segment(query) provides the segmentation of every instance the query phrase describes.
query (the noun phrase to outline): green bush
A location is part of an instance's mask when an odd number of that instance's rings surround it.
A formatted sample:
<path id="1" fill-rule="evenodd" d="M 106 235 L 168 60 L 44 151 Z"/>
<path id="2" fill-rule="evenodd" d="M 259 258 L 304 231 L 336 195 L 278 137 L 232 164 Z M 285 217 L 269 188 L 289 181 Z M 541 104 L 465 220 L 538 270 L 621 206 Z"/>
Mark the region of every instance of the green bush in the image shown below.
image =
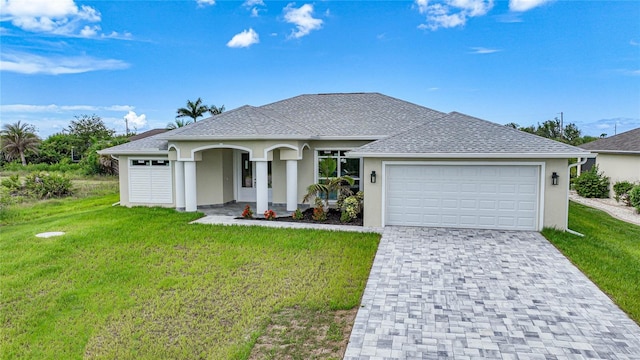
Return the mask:
<path id="1" fill-rule="evenodd" d="M 356 194 L 345 198 L 340 209 L 342 211 L 341 216 L 341 222 L 349 222 L 353 220 L 361 213 L 363 206 L 363 202 L 364 196 L 362 191 L 360 191 Z"/>
<path id="2" fill-rule="evenodd" d="M 58 163 L 54 164 L 38 163 L 40 164 L 29 164 L 25 166 L 18 162 L 5 163 L 2 167 L 3 171 L 14 172 L 76 172 L 81 169 L 81 165 L 76 163 L 71 163 L 68 159 L 64 159 Z"/>
<path id="3" fill-rule="evenodd" d="M 629 198 L 631 206 L 635 208 L 638 213 L 640 213 L 640 185 L 635 185 L 629 192 Z"/>
<path id="4" fill-rule="evenodd" d="M 579 196 L 590 198 L 607 198 L 609 195 L 609 186 L 610 182 L 608 177 L 604 176 L 603 172 L 598 172 L 598 168 L 597 165 L 592 167 L 589 171 L 583 173 L 577 178 L 576 178 L 574 187 Z"/>
<path id="5" fill-rule="evenodd" d="M 71 180 L 67 177 L 55 174 L 49 174 L 37 172 L 33 172 L 25 177 L 24 182 L 21 182 L 18 175 L 13 175 L 6 179 L 2 180 L 1 184 L 4 190 L 12 196 L 23 196 L 41 199 L 45 199 L 55 197 L 62 197 L 69 196 L 73 193 Z"/>
<path id="6" fill-rule="evenodd" d="M 633 183 L 626 181 L 622 181 L 614 184 L 613 188 L 615 195 L 615 200 L 618 202 L 623 201 L 627 206 L 631 206 L 628 192 L 634 187 Z"/>

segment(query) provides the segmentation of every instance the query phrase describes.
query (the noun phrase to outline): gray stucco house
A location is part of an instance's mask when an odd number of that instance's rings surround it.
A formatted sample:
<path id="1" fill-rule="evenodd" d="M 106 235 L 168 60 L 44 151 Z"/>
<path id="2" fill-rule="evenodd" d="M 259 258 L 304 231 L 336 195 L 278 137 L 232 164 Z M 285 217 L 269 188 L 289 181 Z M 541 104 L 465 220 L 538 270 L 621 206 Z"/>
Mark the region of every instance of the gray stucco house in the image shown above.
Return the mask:
<path id="1" fill-rule="evenodd" d="M 120 201 L 123 206 L 154 205 L 194 211 L 199 207 L 214 206 L 236 201 L 256 202 L 256 213 L 263 213 L 271 202 L 286 205 L 291 212 L 298 207 L 308 185 L 319 181 L 318 162 L 325 158 L 337 159 L 339 175 L 347 174 L 356 180 L 356 187 L 365 193 L 364 225 L 374 227 L 397 225 L 480 228 L 518 230 L 540 230 L 544 227 L 567 228 L 569 168 L 568 159 L 593 156 L 589 151 L 550 140 L 456 112 L 445 113 L 377 93 L 339 93 L 302 95 L 257 107 L 247 105 L 172 131 L 100 151 L 118 158 L 120 169 Z"/>

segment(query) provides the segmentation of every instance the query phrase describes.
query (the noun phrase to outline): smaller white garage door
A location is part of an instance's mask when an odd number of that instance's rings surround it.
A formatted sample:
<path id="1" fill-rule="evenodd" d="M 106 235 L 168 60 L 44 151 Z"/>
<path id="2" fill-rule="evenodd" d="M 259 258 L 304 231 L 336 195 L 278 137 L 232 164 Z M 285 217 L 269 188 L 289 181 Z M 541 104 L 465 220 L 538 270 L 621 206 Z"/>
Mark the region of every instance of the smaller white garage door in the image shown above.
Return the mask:
<path id="1" fill-rule="evenodd" d="M 129 203 L 157 204 L 169 204 L 173 202 L 172 193 L 172 183 L 171 168 L 169 160 L 134 159 L 130 160 L 129 173 Z"/>
<path id="2" fill-rule="evenodd" d="M 385 172 L 386 193 L 385 198 L 385 224 L 391 225 L 475 228 L 521 230 L 537 230 L 539 203 L 539 166 L 516 165 L 396 165 L 387 164 Z"/>

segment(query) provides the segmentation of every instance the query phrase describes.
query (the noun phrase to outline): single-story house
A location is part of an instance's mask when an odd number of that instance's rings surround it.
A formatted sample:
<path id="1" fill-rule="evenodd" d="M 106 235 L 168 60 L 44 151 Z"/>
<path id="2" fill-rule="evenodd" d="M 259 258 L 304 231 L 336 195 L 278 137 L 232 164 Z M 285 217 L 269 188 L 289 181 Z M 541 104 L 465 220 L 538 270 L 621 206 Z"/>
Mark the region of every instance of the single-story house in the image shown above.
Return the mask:
<path id="1" fill-rule="evenodd" d="M 456 112 L 445 113 L 377 93 L 339 93 L 302 95 L 257 107 L 247 105 L 168 132 L 100 151 L 118 158 L 120 169 L 120 203 L 125 206 L 147 205 L 173 207 L 180 210 L 195 211 L 200 207 L 217 206 L 232 202 L 256 202 L 255 214 L 260 214 L 269 208 L 269 203 L 285 204 L 290 212 L 299 206 L 308 186 L 321 180 L 317 164 L 327 157 L 337 160 L 337 174 L 354 177 L 356 188 L 364 191 L 364 226 L 376 227 L 395 225 L 480 228 L 518 230 L 540 230 L 544 227 L 567 228 L 569 170 L 568 159 L 592 156 L 588 151 Z"/>
<path id="2" fill-rule="evenodd" d="M 640 183 L 640 127 L 617 135 L 580 145 L 581 148 L 591 152 L 597 154 L 596 158 L 590 159 L 580 167 L 582 172 L 590 170 L 594 165 L 598 166 L 599 171 L 601 171 L 610 178 L 611 189 L 615 183 L 622 181 L 628 181 L 634 183 Z"/>

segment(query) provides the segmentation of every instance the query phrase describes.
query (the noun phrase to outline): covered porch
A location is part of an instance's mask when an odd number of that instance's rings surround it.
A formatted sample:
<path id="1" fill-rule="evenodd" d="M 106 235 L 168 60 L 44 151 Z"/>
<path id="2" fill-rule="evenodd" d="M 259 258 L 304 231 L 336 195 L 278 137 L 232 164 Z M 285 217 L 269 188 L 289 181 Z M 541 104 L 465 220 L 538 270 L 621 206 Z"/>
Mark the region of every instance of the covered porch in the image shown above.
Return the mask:
<path id="1" fill-rule="evenodd" d="M 299 169 L 305 145 L 297 142 L 269 144 L 265 141 L 247 141 L 212 144 L 194 143 L 178 143 L 169 145 L 169 159 L 174 163 L 175 205 L 176 209 L 185 211 L 224 212 L 239 216 L 246 204 L 250 204 L 253 211 L 258 217 L 268 209 L 277 209 L 282 213 L 289 213 L 297 209 L 301 198 L 299 186 Z"/>

